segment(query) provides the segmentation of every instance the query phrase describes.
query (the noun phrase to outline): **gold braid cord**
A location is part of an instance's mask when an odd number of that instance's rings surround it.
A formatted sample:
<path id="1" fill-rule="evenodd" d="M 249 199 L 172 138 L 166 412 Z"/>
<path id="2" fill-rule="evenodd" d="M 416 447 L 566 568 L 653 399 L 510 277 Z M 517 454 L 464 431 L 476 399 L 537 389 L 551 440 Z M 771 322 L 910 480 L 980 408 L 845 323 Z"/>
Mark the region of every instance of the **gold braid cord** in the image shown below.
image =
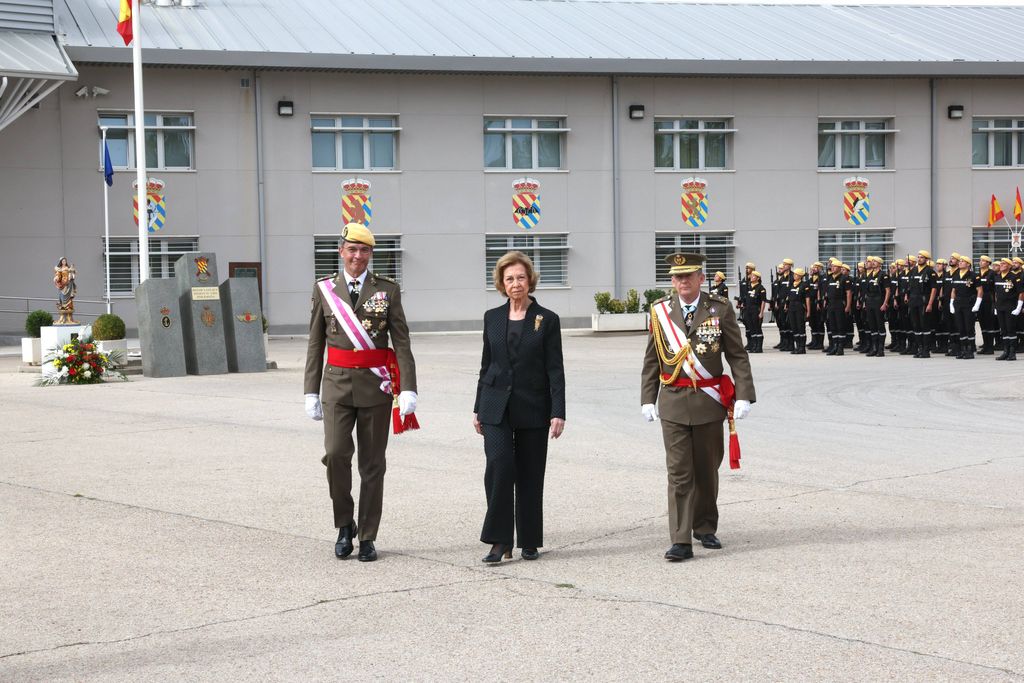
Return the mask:
<path id="1" fill-rule="evenodd" d="M 659 378 L 663 386 L 673 385 L 678 378 L 683 368 L 683 363 L 691 351 L 689 345 L 686 341 L 680 350 L 669 356 L 669 347 L 655 309 L 651 307 L 651 329 L 659 359 L 663 365 L 672 369 L 672 375 L 667 379 L 659 372 Z M 697 390 L 696 381 L 691 378 L 694 390 Z"/>

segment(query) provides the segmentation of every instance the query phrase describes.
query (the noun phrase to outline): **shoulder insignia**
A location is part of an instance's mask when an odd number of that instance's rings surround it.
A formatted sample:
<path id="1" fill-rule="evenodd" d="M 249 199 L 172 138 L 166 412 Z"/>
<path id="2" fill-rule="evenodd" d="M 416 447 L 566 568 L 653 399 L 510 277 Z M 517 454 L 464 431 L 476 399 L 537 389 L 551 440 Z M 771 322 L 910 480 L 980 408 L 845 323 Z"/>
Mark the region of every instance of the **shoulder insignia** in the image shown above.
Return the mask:
<path id="1" fill-rule="evenodd" d="M 329 275 L 321 277 L 316 280 L 316 282 L 318 282 L 326 280 L 333 280 L 337 277 L 338 273 L 337 274 L 336 272 Z"/>
<path id="2" fill-rule="evenodd" d="M 671 299 L 671 295 L 667 295 L 665 296 L 660 298 L 653 302 L 653 304 L 658 304 L 663 302 L 668 301 Z"/>
<path id="3" fill-rule="evenodd" d="M 373 273 L 373 277 L 377 279 L 397 285 L 397 281 L 386 276 L 377 273 Z"/>
<path id="4" fill-rule="evenodd" d="M 719 303 L 729 303 L 729 300 L 725 297 L 721 296 L 717 294 L 710 294 L 709 297 L 710 299 Z"/>

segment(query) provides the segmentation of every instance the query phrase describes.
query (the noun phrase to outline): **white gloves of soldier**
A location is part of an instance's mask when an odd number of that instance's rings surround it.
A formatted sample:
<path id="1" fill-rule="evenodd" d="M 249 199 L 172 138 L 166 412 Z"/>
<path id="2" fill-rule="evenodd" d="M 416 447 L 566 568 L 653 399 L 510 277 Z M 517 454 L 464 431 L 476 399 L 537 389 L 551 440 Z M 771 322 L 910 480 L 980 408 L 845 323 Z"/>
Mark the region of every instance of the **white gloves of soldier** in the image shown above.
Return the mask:
<path id="1" fill-rule="evenodd" d="M 951 315 L 956 313 L 955 312 L 955 302 L 951 300 L 949 306 L 949 311 Z"/>
<path id="2" fill-rule="evenodd" d="M 305 394 L 305 411 L 308 417 L 316 421 L 321 421 L 323 418 L 322 405 L 318 394 Z"/>
<path id="3" fill-rule="evenodd" d="M 654 404 L 642 404 L 641 409 L 642 415 L 648 423 L 659 419 L 659 416 L 657 408 Z"/>
<path id="4" fill-rule="evenodd" d="M 1017 305 L 1015 309 L 1011 314 L 1011 315 L 1016 316 L 1020 315 L 1022 308 L 1024 308 L 1024 301 L 1019 300 Z"/>
<path id="5" fill-rule="evenodd" d="M 972 308 L 972 312 L 976 312 L 980 309 L 981 303 L 982 302 L 981 298 L 976 298 L 976 300 Z"/>
<path id="6" fill-rule="evenodd" d="M 397 397 L 400 416 L 405 416 L 413 413 L 416 411 L 417 403 L 417 396 L 416 392 L 410 391 L 401 391 Z"/>
<path id="7" fill-rule="evenodd" d="M 733 407 L 733 416 L 736 420 L 745 418 L 749 413 L 751 409 L 751 403 L 746 400 L 736 400 Z"/>

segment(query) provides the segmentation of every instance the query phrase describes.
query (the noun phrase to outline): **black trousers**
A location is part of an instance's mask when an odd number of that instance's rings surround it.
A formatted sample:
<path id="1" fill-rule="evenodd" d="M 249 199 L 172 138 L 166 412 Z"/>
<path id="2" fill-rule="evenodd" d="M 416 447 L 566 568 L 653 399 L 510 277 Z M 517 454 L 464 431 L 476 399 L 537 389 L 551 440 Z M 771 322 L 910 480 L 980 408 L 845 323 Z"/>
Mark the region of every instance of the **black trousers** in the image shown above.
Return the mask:
<path id="1" fill-rule="evenodd" d="M 926 306 L 922 303 L 911 303 L 909 306 L 909 314 L 911 329 L 919 338 L 929 332 L 925 310 Z"/>
<path id="2" fill-rule="evenodd" d="M 483 543 L 512 545 L 515 537 L 518 547 L 538 548 L 543 546 L 543 490 L 549 427 L 524 429 L 511 427 L 507 412 L 499 425 L 482 424 L 486 461 L 484 480 L 487 508 L 480 539 Z"/>
<path id="3" fill-rule="evenodd" d="M 806 340 L 806 325 L 805 308 L 796 304 L 791 304 L 787 313 L 787 327 L 789 332 L 799 339 Z"/>
<path id="4" fill-rule="evenodd" d="M 957 335 L 962 344 L 974 344 L 976 339 L 975 320 L 975 315 L 971 310 L 973 303 L 973 299 L 970 304 L 954 304 L 954 318 L 956 327 Z"/>
<path id="5" fill-rule="evenodd" d="M 869 302 L 865 308 L 866 326 L 869 333 L 875 336 L 884 338 L 886 334 L 885 323 L 885 313 L 880 310 L 881 302 L 873 304 Z"/>
<path id="6" fill-rule="evenodd" d="M 1016 342 L 1017 332 L 1017 318 L 1021 316 L 1013 316 L 1012 311 L 1004 311 L 1000 310 L 996 311 L 1000 335 L 1004 343 L 1008 342 L 1012 343 Z"/>
<path id="7" fill-rule="evenodd" d="M 762 328 L 762 321 L 754 310 L 748 314 L 746 310 L 744 310 L 742 320 L 748 335 L 752 338 L 758 338 L 763 337 Z"/>
<path id="8" fill-rule="evenodd" d="M 811 312 L 809 324 L 812 335 L 815 334 L 823 334 L 825 330 L 825 315 L 823 311 L 819 310 L 817 304 L 813 303 L 811 307 Z"/>
<path id="9" fill-rule="evenodd" d="M 828 307 L 826 314 L 829 332 L 833 339 L 844 340 L 847 332 L 847 316 L 844 307 L 838 305 Z"/>

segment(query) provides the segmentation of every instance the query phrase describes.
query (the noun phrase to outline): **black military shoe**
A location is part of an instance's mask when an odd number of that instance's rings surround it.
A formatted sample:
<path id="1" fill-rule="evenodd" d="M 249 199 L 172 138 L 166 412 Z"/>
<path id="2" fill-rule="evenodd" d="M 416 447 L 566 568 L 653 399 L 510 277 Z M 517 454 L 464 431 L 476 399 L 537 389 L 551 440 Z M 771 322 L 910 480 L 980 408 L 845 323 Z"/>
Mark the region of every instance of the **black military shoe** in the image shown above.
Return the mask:
<path id="1" fill-rule="evenodd" d="M 672 561 L 681 561 L 693 558 L 692 545 L 688 544 L 676 543 L 664 554 L 665 559 Z"/>
<path id="2" fill-rule="evenodd" d="M 358 560 L 362 562 L 371 562 L 376 561 L 378 557 L 373 541 L 360 541 Z"/>
<path id="3" fill-rule="evenodd" d="M 355 524 L 351 521 L 349 524 L 339 529 L 339 533 L 335 548 L 335 555 L 339 558 L 347 558 L 354 550 L 352 539 L 355 532 Z"/>
<path id="4" fill-rule="evenodd" d="M 703 547 L 707 549 L 721 549 L 722 545 L 718 538 L 713 533 L 701 534 L 694 533 L 694 538 L 700 541 Z"/>

